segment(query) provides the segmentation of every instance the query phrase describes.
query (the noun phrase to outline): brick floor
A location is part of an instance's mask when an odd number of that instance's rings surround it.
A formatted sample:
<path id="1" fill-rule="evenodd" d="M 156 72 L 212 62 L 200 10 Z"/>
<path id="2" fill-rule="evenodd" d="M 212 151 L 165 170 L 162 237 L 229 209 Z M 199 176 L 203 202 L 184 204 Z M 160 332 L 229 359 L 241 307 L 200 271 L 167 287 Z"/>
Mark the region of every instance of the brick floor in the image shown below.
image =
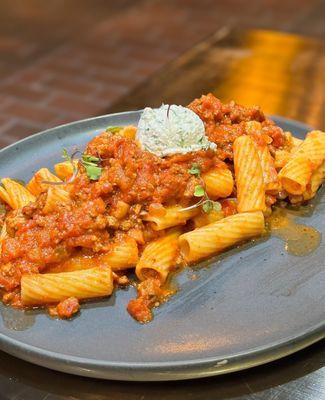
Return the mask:
<path id="1" fill-rule="evenodd" d="M 308 25 L 308 32 L 315 34 L 323 33 L 321 19 L 315 17 L 318 4 L 316 0 L 283 1 L 279 0 L 257 0 L 249 2 L 241 0 L 218 1 L 212 0 L 146 0 L 95 1 L 78 0 L 47 2 L 36 0 L 21 2 L 17 0 L 2 0 L 0 4 L 0 106 L 2 110 L 0 120 L 0 146 L 4 146 L 18 139 L 40 130 L 63 123 L 104 113 L 116 102 L 176 57 L 208 36 L 224 27 L 228 29 L 251 26 L 276 28 L 304 32 L 305 18 L 312 14 L 316 22 Z"/>

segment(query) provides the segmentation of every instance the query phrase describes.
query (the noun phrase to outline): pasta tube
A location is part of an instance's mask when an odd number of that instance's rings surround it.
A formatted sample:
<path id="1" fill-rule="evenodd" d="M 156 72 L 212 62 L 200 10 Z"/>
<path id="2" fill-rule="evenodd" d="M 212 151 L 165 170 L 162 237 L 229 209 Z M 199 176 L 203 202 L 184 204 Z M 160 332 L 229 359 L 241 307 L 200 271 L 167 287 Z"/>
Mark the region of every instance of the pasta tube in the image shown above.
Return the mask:
<path id="1" fill-rule="evenodd" d="M 1 180 L 3 187 L 0 191 L 0 198 L 8 204 L 12 209 L 16 209 L 21 208 L 36 200 L 35 196 L 28 191 L 24 186 L 17 182 L 9 178 L 4 178 Z"/>
<path id="2" fill-rule="evenodd" d="M 11 206 L 12 209 L 13 207 L 9 204 L 11 203 L 11 199 L 7 191 L 1 186 L 0 187 L 0 197 L 2 201 Z"/>
<path id="3" fill-rule="evenodd" d="M 57 265 L 50 267 L 49 272 L 68 272 L 88 269 L 96 267 L 101 265 L 110 267 L 114 271 L 125 270 L 134 267 L 138 261 L 138 248 L 134 239 L 127 237 L 122 241 L 117 242 L 109 253 L 100 254 L 96 256 L 90 256 L 83 254 L 76 255 Z"/>
<path id="4" fill-rule="evenodd" d="M 58 204 L 67 203 L 70 201 L 70 197 L 67 191 L 66 191 L 60 187 L 49 187 L 44 207 L 43 206 L 43 211 L 46 215 L 47 214 L 51 212 L 56 208 Z"/>
<path id="5" fill-rule="evenodd" d="M 167 235 L 149 243 L 145 248 L 136 267 L 135 273 L 140 280 L 144 280 L 151 276 L 157 276 L 163 284 L 166 280 L 169 273 L 176 264 L 179 253 L 178 240 L 180 234 L 180 230 L 176 229 L 168 233 Z"/>
<path id="6" fill-rule="evenodd" d="M 212 223 L 224 218 L 224 214 L 223 211 L 220 211 L 212 210 L 208 213 L 202 212 L 193 218 L 193 220 L 195 228 L 201 227 Z"/>
<path id="7" fill-rule="evenodd" d="M 135 126 L 129 125 L 131 126 L 126 126 L 121 129 L 121 130 L 117 132 L 117 135 L 123 136 L 129 139 L 130 139 L 134 140 L 136 135 L 137 128 Z"/>
<path id="8" fill-rule="evenodd" d="M 58 177 L 62 180 L 66 180 L 70 178 L 73 174 L 74 172 L 74 168 L 77 168 L 78 166 L 78 160 L 73 160 L 72 163 L 69 161 L 67 161 L 55 164 L 54 167 L 55 172 Z"/>
<path id="9" fill-rule="evenodd" d="M 230 170 L 226 168 L 216 168 L 202 175 L 203 180 L 205 184 L 205 189 L 207 193 L 210 198 L 215 199 L 227 197 L 232 193 L 234 184 L 233 178 L 232 174 Z"/>
<path id="10" fill-rule="evenodd" d="M 83 255 L 77 255 L 71 257 L 67 260 L 63 262 L 56 265 L 50 267 L 46 269 L 46 272 L 50 273 L 54 273 L 69 272 L 82 270 L 94 268 L 100 265 L 97 258 Z"/>
<path id="11" fill-rule="evenodd" d="M 292 144 L 294 149 L 295 149 L 303 143 L 303 140 L 292 135 Z"/>
<path id="12" fill-rule="evenodd" d="M 234 157 L 235 175 L 237 187 L 238 209 L 239 213 L 250 211 L 265 211 L 266 208 L 265 203 L 265 190 L 263 176 L 263 172 L 260 159 L 254 143 L 252 139 L 248 136 L 244 135 L 236 139 L 233 146 L 234 150 Z"/>
<path id="13" fill-rule="evenodd" d="M 271 155 L 267 145 L 261 145 L 257 144 L 256 146 L 257 150 L 260 160 L 263 173 L 263 178 L 265 187 L 265 191 L 270 192 L 277 192 L 279 188 L 279 184 L 278 175 L 275 166 L 274 160 Z"/>
<path id="14" fill-rule="evenodd" d="M 113 271 L 123 270 L 131 268 L 135 266 L 138 261 L 138 249 L 136 241 L 133 238 L 125 236 L 122 240 L 115 243 L 111 251 L 107 253 L 103 254 L 98 257 L 99 262 L 103 263 L 110 266 Z"/>
<path id="15" fill-rule="evenodd" d="M 312 172 L 316 170 L 321 165 L 325 159 L 325 132 L 319 131 L 313 131 L 308 133 L 305 140 L 301 144 L 292 154 L 288 162 L 279 173 L 279 178 L 284 189 L 291 194 L 300 195 L 304 193 L 309 182 L 310 181 Z"/>
<path id="16" fill-rule="evenodd" d="M 45 183 L 43 183 L 43 181 L 52 182 L 61 182 L 61 179 L 56 176 L 50 172 L 47 168 L 41 168 L 40 170 L 36 172 L 32 178 L 26 186 L 26 187 L 33 195 L 37 196 L 48 189 L 49 185 Z"/>
<path id="17" fill-rule="evenodd" d="M 69 297 L 75 297 L 79 299 L 85 299 L 106 296 L 110 295 L 113 290 L 113 283 L 112 272 L 109 267 L 99 267 L 81 271 L 43 274 L 26 274 L 22 276 L 21 283 L 21 297 L 23 305 L 29 306 L 46 304 L 59 302 Z"/>
<path id="18" fill-rule="evenodd" d="M 186 262 L 193 262 L 213 255 L 219 253 L 223 250 L 232 246 L 237 243 L 247 239 L 261 235 L 264 230 L 264 217 L 262 212 L 258 211 L 256 212 L 240 213 L 225 218 L 219 221 L 186 233 L 180 236 L 179 243 L 182 254 Z"/>
<path id="19" fill-rule="evenodd" d="M 285 130 L 284 135 L 286 139 L 286 143 L 285 147 L 286 149 L 290 149 L 290 151 L 294 151 L 303 141 L 303 140 L 294 136 L 291 132 Z"/>
<path id="20" fill-rule="evenodd" d="M 165 208 L 166 212 L 160 216 L 152 215 L 149 213 L 142 219 L 145 221 L 151 222 L 153 229 L 157 231 L 165 229 L 179 225 L 185 224 L 187 220 L 198 214 L 199 210 L 196 208 L 182 211 L 182 206 L 173 206 Z"/>
<path id="21" fill-rule="evenodd" d="M 310 182 L 307 186 L 306 190 L 303 194 L 303 198 L 304 200 L 308 200 L 314 197 L 318 189 L 325 179 L 325 162 L 323 162 L 319 168 L 315 171 L 314 172 L 311 177 Z"/>
<path id="22" fill-rule="evenodd" d="M 305 191 L 312 174 L 312 165 L 310 160 L 303 156 L 295 157 L 292 159 L 280 170 L 279 175 L 280 181 L 282 186 L 288 193 L 296 195 L 301 195 Z"/>
<path id="23" fill-rule="evenodd" d="M 307 158 L 311 161 L 312 165 L 312 169 L 314 170 L 320 166 L 325 159 L 325 132 L 319 131 L 312 131 L 307 134 L 306 138 L 293 154 L 293 158 L 302 156 Z"/>
<path id="24" fill-rule="evenodd" d="M 275 158 L 274 162 L 275 166 L 276 169 L 280 169 L 284 167 L 285 165 L 289 160 L 291 156 L 291 154 L 289 151 L 285 150 L 277 149 L 275 152 Z"/>

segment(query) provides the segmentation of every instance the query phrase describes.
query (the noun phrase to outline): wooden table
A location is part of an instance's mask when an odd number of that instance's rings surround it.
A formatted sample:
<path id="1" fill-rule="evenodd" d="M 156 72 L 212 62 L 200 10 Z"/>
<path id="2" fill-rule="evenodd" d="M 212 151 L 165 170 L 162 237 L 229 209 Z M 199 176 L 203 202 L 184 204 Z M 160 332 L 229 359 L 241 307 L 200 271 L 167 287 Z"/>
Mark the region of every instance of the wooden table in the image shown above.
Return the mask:
<path id="1" fill-rule="evenodd" d="M 204 93 L 212 92 L 223 101 L 234 100 L 238 103 L 246 105 L 260 105 L 265 113 L 284 116 L 302 121 L 319 128 L 325 128 L 325 115 L 324 111 L 325 101 L 325 45 L 324 41 L 314 39 L 297 35 L 266 30 L 232 30 L 228 28 L 222 28 L 213 35 L 184 54 L 135 90 L 109 108 L 108 112 L 139 109 L 148 106 L 158 106 L 164 103 L 188 104 L 193 99 Z"/>
<path id="2" fill-rule="evenodd" d="M 223 100 L 235 99 L 243 104 L 260 104 L 267 114 L 277 114 L 297 119 L 321 128 L 325 128 L 325 116 L 324 77 L 325 63 L 324 44 L 319 40 L 288 34 L 262 30 L 235 30 L 223 28 L 184 54 L 106 110 L 108 112 L 142 108 L 147 105 L 157 106 L 163 102 L 186 104 L 200 94 L 211 91 Z M 129 383 L 100 381 L 66 375 L 28 364 L 3 353 L 0 354 L 0 399 L 21 400 L 37 400 L 80 399 L 91 400 L 114 399 L 142 400 L 151 399 L 159 400 L 202 399 L 320 400 L 325 398 L 325 354 L 324 343 L 319 343 L 294 355 L 261 367 L 224 376 L 194 381 L 163 383 Z"/>

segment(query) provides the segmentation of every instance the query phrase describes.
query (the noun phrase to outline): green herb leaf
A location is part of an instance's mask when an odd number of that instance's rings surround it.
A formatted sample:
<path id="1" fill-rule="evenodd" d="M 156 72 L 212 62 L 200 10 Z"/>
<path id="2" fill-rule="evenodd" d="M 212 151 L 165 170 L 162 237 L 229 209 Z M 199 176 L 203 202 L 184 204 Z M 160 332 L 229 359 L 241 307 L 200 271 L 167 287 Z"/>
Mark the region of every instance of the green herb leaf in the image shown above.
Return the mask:
<path id="1" fill-rule="evenodd" d="M 71 157 L 68 152 L 66 148 L 63 148 L 62 153 L 62 158 L 66 160 L 67 161 L 71 162 L 71 160 L 72 162 Z"/>
<path id="2" fill-rule="evenodd" d="M 82 157 L 81 162 L 85 169 L 87 175 L 90 180 L 98 180 L 100 177 L 102 172 L 102 168 L 98 165 L 100 162 L 100 158 L 91 155 L 83 154 L 82 153 Z"/>
<path id="3" fill-rule="evenodd" d="M 221 211 L 221 205 L 219 202 L 208 199 L 209 200 L 204 201 L 202 208 L 204 212 L 209 213 L 214 210 L 218 212 Z"/>
<path id="4" fill-rule="evenodd" d="M 208 213 L 212 211 L 213 207 L 212 201 L 210 200 L 208 200 L 204 202 L 202 206 L 203 211 L 206 213 Z"/>
<path id="5" fill-rule="evenodd" d="M 196 197 L 203 197 L 205 195 L 205 191 L 203 187 L 201 185 L 197 185 L 195 186 L 194 195 Z"/>
<path id="6" fill-rule="evenodd" d="M 216 201 L 214 201 L 213 204 L 213 210 L 218 212 L 222 210 L 222 207 L 220 203 Z"/>
<path id="7" fill-rule="evenodd" d="M 100 162 L 100 158 L 90 155 L 84 154 L 82 156 L 82 161 L 85 163 L 98 163 Z"/>
<path id="8" fill-rule="evenodd" d="M 106 128 L 106 132 L 116 133 L 120 131 L 123 127 L 119 126 L 110 126 Z"/>
<path id="9" fill-rule="evenodd" d="M 199 165 L 197 163 L 193 163 L 190 169 L 188 169 L 188 172 L 193 175 L 198 176 L 196 177 L 200 176 L 200 171 L 201 173 Z"/>
<path id="10" fill-rule="evenodd" d="M 98 180 L 100 177 L 102 172 L 102 168 L 95 165 L 85 165 L 84 163 L 84 166 L 86 170 L 87 175 L 90 180 Z"/>

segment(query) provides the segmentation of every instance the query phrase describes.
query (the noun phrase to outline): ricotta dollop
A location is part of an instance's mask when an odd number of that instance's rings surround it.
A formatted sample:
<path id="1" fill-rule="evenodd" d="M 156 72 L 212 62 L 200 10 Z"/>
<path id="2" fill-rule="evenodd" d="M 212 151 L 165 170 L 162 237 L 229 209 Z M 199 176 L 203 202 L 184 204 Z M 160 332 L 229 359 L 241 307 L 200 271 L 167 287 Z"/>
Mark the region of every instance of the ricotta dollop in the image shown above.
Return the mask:
<path id="1" fill-rule="evenodd" d="M 145 107 L 138 124 L 136 138 L 143 149 L 155 154 L 160 157 L 175 154 L 182 154 L 203 149 L 215 149 L 216 145 L 208 140 L 205 134 L 205 128 L 203 123 L 199 116 L 189 109 L 178 105 L 163 105 L 159 108 L 153 109 L 149 107 Z"/>

